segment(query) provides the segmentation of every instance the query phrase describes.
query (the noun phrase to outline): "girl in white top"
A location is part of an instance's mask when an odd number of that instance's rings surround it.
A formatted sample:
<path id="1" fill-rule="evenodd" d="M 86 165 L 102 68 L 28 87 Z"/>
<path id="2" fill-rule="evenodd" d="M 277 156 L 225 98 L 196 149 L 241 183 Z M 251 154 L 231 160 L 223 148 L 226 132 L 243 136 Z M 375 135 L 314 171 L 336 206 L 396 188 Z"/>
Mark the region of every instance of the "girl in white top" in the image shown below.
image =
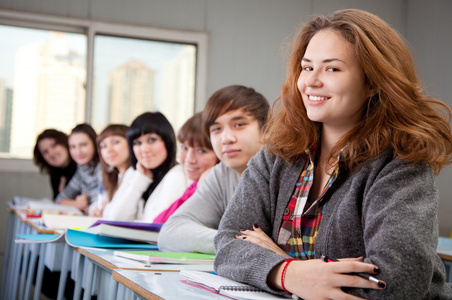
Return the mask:
<path id="1" fill-rule="evenodd" d="M 134 169 L 121 184 L 121 193 L 118 189 L 112 202 L 107 206 L 104 217 L 112 220 L 125 221 L 139 220 L 152 223 L 156 217 L 182 195 L 191 182 L 185 175 L 183 169 L 176 161 L 176 141 L 173 128 L 164 115 L 158 112 L 153 113 L 147 112 L 137 117 L 132 123 L 127 132 L 126 136 L 129 148 L 131 165 Z"/>
<path id="2" fill-rule="evenodd" d="M 126 137 L 128 126 L 120 124 L 111 124 L 104 129 L 99 135 L 96 140 L 101 165 L 102 179 L 102 183 L 99 187 L 99 195 L 97 201 L 92 204 L 89 211 L 91 216 L 101 217 L 105 216 L 105 206 L 111 201 L 115 200 L 116 194 L 120 194 L 124 187 L 122 185 L 125 181 L 126 174 L 130 176 L 133 172 L 133 168 L 129 169 L 130 165 L 129 154 L 129 150 Z"/>

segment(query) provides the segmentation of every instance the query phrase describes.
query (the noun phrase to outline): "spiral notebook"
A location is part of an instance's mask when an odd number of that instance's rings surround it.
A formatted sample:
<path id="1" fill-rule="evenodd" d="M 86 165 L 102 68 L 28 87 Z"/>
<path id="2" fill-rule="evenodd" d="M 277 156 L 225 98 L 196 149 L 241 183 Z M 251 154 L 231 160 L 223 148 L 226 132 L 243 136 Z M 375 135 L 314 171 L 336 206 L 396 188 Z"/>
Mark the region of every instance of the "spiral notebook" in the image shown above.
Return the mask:
<path id="1" fill-rule="evenodd" d="M 196 287 L 229 297 L 233 299 L 282 299 L 287 299 L 287 298 L 268 293 L 256 287 L 238 282 L 215 274 L 198 271 L 181 270 L 180 274 L 185 280 L 183 282 Z"/>

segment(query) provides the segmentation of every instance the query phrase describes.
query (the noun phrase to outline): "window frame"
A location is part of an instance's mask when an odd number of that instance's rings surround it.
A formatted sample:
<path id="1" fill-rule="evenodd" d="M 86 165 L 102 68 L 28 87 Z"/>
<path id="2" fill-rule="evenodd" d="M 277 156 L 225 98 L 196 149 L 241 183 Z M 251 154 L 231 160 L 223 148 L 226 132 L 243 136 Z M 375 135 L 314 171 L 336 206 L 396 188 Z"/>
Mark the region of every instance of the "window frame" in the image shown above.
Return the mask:
<path id="1" fill-rule="evenodd" d="M 155 40 L 165 42 L 171 42 L 192 44 L 196 46 L 195 101 L 194 111 L 201 111 L 204 107 L 207 98 L 207 80 L 208 34 L 204 32 L 189 31 L 125 24 L 74 18 L 68 18 L 30 13 L 17 12 L 0 9 L 0 25 L 14 26 L 48 30 L 60 31 L 85 34 L 87 38 L 86 61 L 86 92 L 85 121 L 91 121 L 93 86 L 94 39 L 97 34 L 131 38 Z M 33 164 L 32 159 L 8 158 L 4 158 L 0 157 L 0 172 L 39 172 L 38 168 Z"/>

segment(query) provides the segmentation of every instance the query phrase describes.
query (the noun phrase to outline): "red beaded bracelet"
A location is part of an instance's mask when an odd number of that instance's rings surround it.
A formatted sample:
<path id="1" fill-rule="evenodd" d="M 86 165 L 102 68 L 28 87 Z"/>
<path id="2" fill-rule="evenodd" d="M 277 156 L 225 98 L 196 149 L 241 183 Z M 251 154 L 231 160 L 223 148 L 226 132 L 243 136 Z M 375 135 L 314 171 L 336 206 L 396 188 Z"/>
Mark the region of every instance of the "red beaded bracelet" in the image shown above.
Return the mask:
<path id="1" fill-rule="evenodd" d="M 281 277 L 281 283 L 282 289 L 286 292 L 290 294 L 293 294 L 287 290 L 284 285 L 284 279 L 286 271 L 287 268 L 290 263 L 291 262 L 296 260 L 298 259 L 292 258 L 287 258 L 286 260 L 285 258 L 285 263 L 286 263 L 283 269 Z"/>

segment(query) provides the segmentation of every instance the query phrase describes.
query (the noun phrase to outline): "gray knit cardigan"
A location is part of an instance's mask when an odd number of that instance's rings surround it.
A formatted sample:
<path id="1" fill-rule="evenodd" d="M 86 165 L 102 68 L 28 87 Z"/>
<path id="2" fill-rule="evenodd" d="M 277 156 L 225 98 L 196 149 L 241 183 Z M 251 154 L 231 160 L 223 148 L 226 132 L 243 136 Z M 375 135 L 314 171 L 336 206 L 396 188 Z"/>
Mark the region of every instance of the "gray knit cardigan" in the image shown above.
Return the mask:
<path id="1" fill-rule="evenodd" d="M 339 187 L 327 192 L 328 201 L 315 244 L 315 254 L 317 259 L 323 254 L 336 258 L 342 258 L 363 256 L 366 262 L 379 266 L 382 272 L 375 277 L 386 282 L 387 288 L 383 290 L 343 288 L 346 292 L 368 299 L 452 299 L 452 288 L 445 281 L 445 267 L 436 252 L 438 233 L 437 210 L 438 197 L 431 167 L 425 164 L 410 164 L 393 157 L 393 152 L 388 150 L 353 174 L 339 174 Z M 219 231 L 215 238 L 216 253 L 215 269 L 218 274 L 259 287 L 270 292 L 285 294 L 272 290 L 267 284 L 266 279 L 271 270 L 286 258 L 269 250 L 242 240 L 234 239 L 241 229 L 251 229 L 255 222 L 276 242 L 282 219 L 283 213 L 290 199 L 304 163 L 304 159 L 300 159 L 292 164 L 287 164 L 280 157 L 269 154 L 264 148 L 250 161 L 247 169 L 242 176 L 233 198 L 229 204 L 220 224 Z"/>

